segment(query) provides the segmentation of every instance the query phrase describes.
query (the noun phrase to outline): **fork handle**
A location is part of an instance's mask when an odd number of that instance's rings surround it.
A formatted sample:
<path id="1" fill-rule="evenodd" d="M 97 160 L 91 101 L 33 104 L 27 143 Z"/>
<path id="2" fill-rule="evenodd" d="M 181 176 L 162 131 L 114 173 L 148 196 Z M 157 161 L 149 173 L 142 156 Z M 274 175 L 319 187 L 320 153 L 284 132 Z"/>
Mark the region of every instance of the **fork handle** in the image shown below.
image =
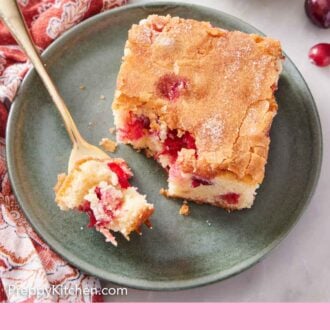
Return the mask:
<path id="1" fill-rule="evenodd" d="M 47 72 L 38 52 L 33 43 L 32 39 L 24 22 L 24 19 L 17 4 L 16 0 L 0 0 L 0 16 L 4 23 L 11 32 L 13 36 L 29 58 L 40 77 L 53 100 L 57 108 L 61 115 L 70 138 L 73 144 L 81 143 L 83 140 L 73 120 L 65 103 Z"/>

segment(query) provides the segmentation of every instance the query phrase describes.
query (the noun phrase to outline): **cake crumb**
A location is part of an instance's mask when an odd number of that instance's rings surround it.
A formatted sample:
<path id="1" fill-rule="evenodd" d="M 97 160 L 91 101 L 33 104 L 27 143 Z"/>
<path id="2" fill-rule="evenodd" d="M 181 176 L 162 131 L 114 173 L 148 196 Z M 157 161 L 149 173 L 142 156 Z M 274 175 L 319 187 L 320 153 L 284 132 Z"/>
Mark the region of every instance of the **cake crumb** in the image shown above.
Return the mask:
<path id="1" fill-rule="evenodd" d="M 66 177 L 66 174 L 65 173 L 61 173 L 59 174 L 58 174 L 57 178 L 57 182 L 54 188 L 53 189 L 55 192 L 56 194 L 57 192 L 64 181 Z"/>
<path id="2" fill-rule="evenodd" d="M 116 150 L 117 144 L 117 143 L 107 138 L 102 138 L 102 139 L 99 143 L 99 145 L 103 147 L 103 149 L 109 152 L 114 152 Z"/>
<path id="3" fill-rule="evenodd" d="M 105 96 L 104 95 L 100 95 L 100 99 L 103 100 L 105 100 Z"/>
<path id="4" fill-rule="evenodd" d="M 79 86 L 80 91 L 81 90 L 85 90 L 86 88 L 86 86 L 82 84 Z"/>
<path id="5" fill-rule="evenodd" d="M 206 220 L 206 223 L 209 225 L 207 226 L 211 226 L 211 222 L 208 220 Z"/>
<path id="6" fill-rule="evenodd" d="M 188 216 L 190 212 L 190 208 L 186 201 L 184 201 L 179 211 L 179 214 L 184 216 Z"/>
<path id="7" fill-rule="evenodd" d="M 152 121 L 150 124 L 150 128 L 155 131 L 159 131 L 160 130 L 160 126 L 159 123 L 155 122 L 157 121 Z"/>
<path id="8" fill-rule="evenodd" d="M 147 158 L 152 158 L 153 156 L 153 151 L 152 153 L 149 149 L 145 149 L 145 154 Z"/>
<path id="9" fill-rule="evenodd" d="M 161 196 L 162 195 L 165 197 L 169 196 L 167 194 L 167 190 L 163 188 L 161 188 L 159 192 Z"/>
<path id="10" fill-rule="evenodd" d="M 115 127 L 111 127 L 110 129 L 109 127 L 109 132 L 110 134 L 114 134 L 116 131 Z"/>

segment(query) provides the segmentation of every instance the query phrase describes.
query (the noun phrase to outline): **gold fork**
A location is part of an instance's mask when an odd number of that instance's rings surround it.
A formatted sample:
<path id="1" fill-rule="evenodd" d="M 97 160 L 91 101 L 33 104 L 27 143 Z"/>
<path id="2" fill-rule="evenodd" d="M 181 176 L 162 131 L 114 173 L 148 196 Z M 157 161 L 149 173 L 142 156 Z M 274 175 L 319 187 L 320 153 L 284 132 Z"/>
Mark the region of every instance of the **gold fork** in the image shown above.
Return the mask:
<path id="1" fill-rule="evenodd" d="M 73 147 L 69 158 L 68 171 L 72 169 L 77 161 L 83 158 L 92 157 L 104 159 L 109 157 L 107 154 L 97 147 L 88 143 L 81 135 L 64 101 L 60 95 L 56 87 L 50 77 L 33 43 L 18 6 L 16 0 L 0 0 L 0 16 L 4 23 L 10 31 L 29 59 L 32 63 L 34 67 L 44 84 L 62 117 L 69 136 L 73 144 Z"/>

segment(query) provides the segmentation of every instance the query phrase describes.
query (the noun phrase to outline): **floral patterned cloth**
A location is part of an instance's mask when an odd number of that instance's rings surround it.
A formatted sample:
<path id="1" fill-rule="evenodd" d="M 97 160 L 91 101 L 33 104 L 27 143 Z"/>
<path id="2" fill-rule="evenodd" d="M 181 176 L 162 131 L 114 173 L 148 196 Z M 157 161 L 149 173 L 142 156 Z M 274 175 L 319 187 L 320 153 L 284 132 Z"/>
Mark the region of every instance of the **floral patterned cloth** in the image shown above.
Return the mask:
<path id="1" fill-rule="evenodd" d="M 100 286 L 99 280 L 85 274 L 70 265 L 51 250 L 38 236 L 32 229 L 23 215 L 12 193 L 8 178 L 5 160 L 5 129 L 9 109 L 22 79 L 30 67 L 24 54 L 17 45 L 4 25 L 0 21 L 0 302 L 90 302 L 103 300 L 96 293 Z M 128 0 L 18 0 L 20 6 L 35 43 L 40 50 L 45 49 L 50 43 L 64 32 L 81 21 L 97 13 L 125 4 Z"/>

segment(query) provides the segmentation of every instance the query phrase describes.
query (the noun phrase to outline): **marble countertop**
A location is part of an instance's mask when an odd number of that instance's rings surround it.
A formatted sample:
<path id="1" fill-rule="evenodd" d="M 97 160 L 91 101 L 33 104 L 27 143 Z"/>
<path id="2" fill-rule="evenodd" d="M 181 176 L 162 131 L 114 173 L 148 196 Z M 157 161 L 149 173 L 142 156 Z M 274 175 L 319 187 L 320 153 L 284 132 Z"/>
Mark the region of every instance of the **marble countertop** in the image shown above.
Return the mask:
<path id="1" fill-rule="evenodd" d="M 323 164 L 320 179 L 316 191 L 310 204 L 298 223 L 280 245 L 276 248 L 262 261 L 248 270 L 227 280 L 203 287 L 181 291 L 163 292 L 147 291 L 128 289 L 128 296 L 111 296 L 106 299 L 113 302 L 138 301 L 148 302 L 169 301 L 177 302 L 206 301 L 246 302 L 252 301 L 263 302 L 273 301 L 277 302 L 330 301 L 330 219 L 328 214 L 329 208 L 330 184 L 330 154 L 329 150 L 330 132 L 330 68 L 318 68 L 309 63 L 307 55 L 309 48 L 319 42 L 330 42 L 330 29 L 326 30 L 319 29 L 311 24 L 304 13 L 304 0 L 235 0 L 223 0 L 185 1 L 181 2 L 194 3 L 215 8 L 233 15 L 246 21 L 270 36 L 280 39 L 284 50 L 297 66 L 308 83 L 316 102 L 321 119 L 324 145 Z M 129 3 L 140 3 L 146 1 L 132 0 Z M 107 287 L 116 287 L 108 282 Z"/>

